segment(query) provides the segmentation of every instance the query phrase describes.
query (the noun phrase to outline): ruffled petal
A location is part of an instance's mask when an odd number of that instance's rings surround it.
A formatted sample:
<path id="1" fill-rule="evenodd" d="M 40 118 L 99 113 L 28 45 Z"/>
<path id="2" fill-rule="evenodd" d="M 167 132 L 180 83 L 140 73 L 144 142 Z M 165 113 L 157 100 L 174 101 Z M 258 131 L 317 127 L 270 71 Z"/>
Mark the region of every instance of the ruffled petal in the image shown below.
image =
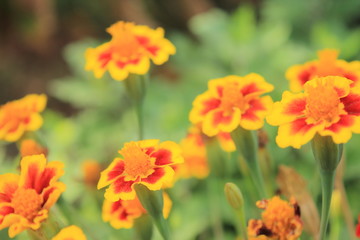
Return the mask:
<path id="1" fill-rule="evenodd" d="M 234 130 L 239 124 L 241 117 L 241 113 L 239 109 L 235 108 L 231 114 L 229 114 L 225 115 L 224 111 L 220 109 L 216 110 L 213 111 L 207 114 L 203 122 L 203 124 L 202 129 L 205 134 L 209 136 L 214 136 L 220 132 L 230 132 Z"/>
<path id="2" fill-rule="evenodd" d="M 100 189 L 110 184 L 120 177 L 124 171 L 124 164 L 123 160 L 119 158 L 115 158 L 108 168 L 101 172 L 101 176 L 98 183 L 97 188 Z"/>
<path id="3" fill-rule="evenodd" d="M 261 98 L 256 98 L 252 100 L 249 101 L 249 109 L 245 112 L 242 114 L 240 124 L 244 129 L 252 130 L 256 130 L 260 128 L 264 125 L 264 119 L 265 117 L 268 113 L 273 103 L 271 98 L 270 96 L 266 96 Z"/>
<path id="4" fill-rule="evenodd" d="M 166 167 L 159 168 L 155 168 L 153 173 L 147 177 L 140 180 L 140 183 L 144 185 L 150 189 L 156 191 L 156 190 L 160 190 L 164 184 L 171 184 L 174 174 L 174 170 L 170 167 L 168 166 L 164 166 Z"/>

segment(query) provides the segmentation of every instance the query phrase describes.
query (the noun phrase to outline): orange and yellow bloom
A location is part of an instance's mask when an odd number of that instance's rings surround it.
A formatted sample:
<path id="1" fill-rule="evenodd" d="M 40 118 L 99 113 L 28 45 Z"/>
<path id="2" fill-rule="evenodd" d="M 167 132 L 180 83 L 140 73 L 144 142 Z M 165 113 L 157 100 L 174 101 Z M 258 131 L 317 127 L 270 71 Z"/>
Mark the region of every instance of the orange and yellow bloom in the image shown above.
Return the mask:
<path id="1" fill-rule="evenodd" d="M 62 229 L 57 235 L 52 238 L 52 240 L 85 240 L 87 239 L 82 230 L 78 227 L 74 225 L 72 225 Z"/>
<path id="2" fill-rule="evenodd" d="M 286 77 L 290 82 L 290 89 L 295 92 L 301 91 L 305 83 L 310 80 L 316 77 L 337 76 L 344 77 L 352 81 L 352 86 L 358 83 L 360 79 L 360 61 L 346 62 L 345 60 L 341 60 L 337 59 L 338 55 L 338 51 L 334 49 L 326 49 L 324 50 L 318 51 L 319 60 L 315 60 L 301 65 L 296 65 L 289 68 L 286 73 Z"/>
<path id="3" fill-rule="evenodd" d="M 40 228 L 41 224 L 48 216 L 49 210 L 56 202 L 60 195 L 65 189 L 65 185 L 57 180 L 63 175 L 63 164 L 59 162 L 54 162 L 46 163 L 46 159 L 43 154 L 24 157 L 21 161 L 21 170 L 20 175 L 12 174 L 8 174 L 0 175 L 0 230 L 9 227 L 9 235 L 11 238 L 27 229 L 31 229 L 36 230 Z"/>
<path id="4" fill-rule="evenodd" d="M 276 196 L 268 200 L 263 200 L 256 203 L 257 207 L 264 210 L 262 213 L 262 220 L 252 219 L 250 220 L 248 226 L 248 233 L 249 239 L 256 240 L 295 240 L 299 238 L 302 232 L 303 226 L 300 216 L 300 211 L 299 207 L 294 199 L 292 199 L 288 202 L 283 200 L 280 197 Z"/>
<path id="5" fill-rule="evenodd" d="M 108 71 L 113 79 L 122 81 L 127 78 L 129 74 L 136 74 L 143 75 L 147 73 L 150 67 L 150 60 L 152 60 L 155 65 L 160 65 L 167 61 L 170 55 L 175 54 L 176 50 L 173 44 L 164 37 L 164 30 L 160 27 L 154 30 L 146 26 L 136 25 L 134 23 L 121 21 L 114 24 L 107 29 L 107 32 L 112 35 L 112 39 L 109 41 L 95 48 L 91 48 L 86 51 L 86 70 L 90 70 L 94 72 L 96 78 L 101 78 L 106 71 Z"/>
<path id="6" fill-rule="evenodd" d="M 250 130 L 255 130 L 261 128 L 264 123 L 264 118 L 270 109 L 272 104 L 272 100 L 270 96 L 259 97 L 264 93 L 269 92 L 273 90 L 273 86 L 265 81 L 260 75 L 252 73 L 242 77 L 232 75 L 222 78 L 210 80 L 208 84 L 208 90 L 204 93 L 197 96 L 193 103 L 193 107 L 189 115 L 190 122 L 196 125 L 201 124 L 203 133 L 209 136 L 214 136 L 222 132 L 231 132 L 240 126 L 245 129 Z"/>
<path id="7" fill-rule="evenodd" d="M 97 161 L 93 160 L 87 160 L 82 163 L 83 180 L 86 185 L 90 187 L 96 187 L 96 186 L 100 178 L 101 166 Z"/>
<path id="8" fill-rule="evenodd" d="M 147 214 L 147 211 L 145 210 L 137 197 L 135 199 L 129 200 L 123 200 L 119 199 L 118 201 L 112 202 L 105 199 L 102 212 L 102 217 L 105 222 L 109 222 L 112 227 L 116 229 L 125 228 L 132 228 L 135 220 L 144 214 Z M 166 219 L 168 217 L 172 206 L 172 203 L 168 195 L 164 191 L 163 196 L 163 214 Z"/>
<path id="9" fill-rule="evenodd" d="M 34 140 L 32 139 L 26 139 L 22 141 L 21 140 L 20 153 L 22 157 L 23 157 L 27 156 L 43 154 L 46 156 L 47 156 L 48 149 L 42 146 Z"/>
<path id="10" fill-rule="evenodd" d="M 281 147 L 291 146 L 295 148 L 299 148 L 304 144 L 310 141 L 317 132 L 322 136 L 331 136 L 335 144 L 345 143 L 351 138 L 352 132 L 356 133 L 360 133 L 360 87 L 355 87 L 351 88 L 352 81 L 342 77 L 330 76 L 328 77 L 316 78 L 307 82 L 304 86 L 304 93 L 299 93 L 295 94 L 287 91 L 284 92 L 281 101 L 274 104 L 273 111 L 267 118 L 269 124 L 279 126 L 278 134 L 276 140 L 277 144 Z"/>
<path id="11" fill-rule="evenodd" d="M 43 120 L 40 114 L 45 108 L 47 99 L 44 94 L 39 95 L 37 94 L 30 94 L 21 99 L 12 101 L 0 106 L 0 140 L 12 142 L 19 140 L 23 135 L 27 131 L 33 131 L 37 130 L 42 126 Z"/>
<path id="12" fill-rule="evenodd" d="M 98 185 L 98 189 L 110 185 L 105 193 L 105 198 L 110 201 L 114 202 L 120 199 L 125 200 L 130 200 L 135 198 L 136 194 L 134 188 L 134 184 L 141 184 L 152 190 L 160 190 L 164 184 L 171 184 L 174 174 L 174 169 L 170 166 L 184 162 L 183 161 L 180 148 L 175 142 L 167 141 L 161 143 L 157 140 L 144 140 L 142 141 L 126 143 L 122 149 L 118 152 L 122 155 L 122 158 L 115 158 L 108 168 L 102 172 Z"/>

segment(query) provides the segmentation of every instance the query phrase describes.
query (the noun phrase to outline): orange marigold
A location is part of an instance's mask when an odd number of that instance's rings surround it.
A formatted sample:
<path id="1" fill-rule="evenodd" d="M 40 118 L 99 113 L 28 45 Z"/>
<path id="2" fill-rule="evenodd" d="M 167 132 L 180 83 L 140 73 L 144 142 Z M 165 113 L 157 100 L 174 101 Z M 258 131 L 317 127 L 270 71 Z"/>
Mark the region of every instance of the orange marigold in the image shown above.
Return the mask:
<path id="1" fill-rule="evenodd" d="M 109 222 L 112 227 L 116 229 L 125 228 L 132 228 L 135 220 L 147 212 L 143 207 L 138 198 L 136 196 L 135 199 L 129 200 L 123 200 L 119 199 L 118 201 L 112 202 L 105 199 L 104 202 L 102 212 L 102 217 L 105 222 Z M 166 219 L 169 215 L 172 205 L 171 199 L 169 197 L 164 191 L 163 194 L 163 214 Z"/>
<path id="2" fill-rule="evenodd" d="M 21 140 L 20 153 L 22 157 L 33 155 L 35 155 L 44 154 L 46 157 L 47 155 L 48 149 L 42 146 L 34 140 L 32 139 L 26 139 L 22 141 Z"/>
<path id="3" fill-rule="evenodd" d="M 97 161 L 93 160 L 87 160 L 82 163 L 83 179 L 85 184 L 90 187 L 95 187 L 99 181 L 101 169 L 101 166 Z"/>
<path id="4" fill-rule="evenodd" d="M 289 202 L 282 200 L 279 196 L 275 196 L 269 200 L 263 200 L 256 203 L 257 207 L 264 210 L 262 214 L 262 220 L 250 219 L 248 226 L 248 233 L 249 239 L 258 240 L 266 239 L 273 240 L 295 240 L 299 238 L 302 232 L 302 222 L 300 216 L 300 209 L 296 202 L 293 198 Z"/>
<path id="5" fill-rule="evenodd" d="M 325 49 L 318 52 L 319 60 L 315 60 L 301 65 L 296 65 L 289 68 L 286 73 L 286 77 L 290 82 L 290 90 L 297 92 L 302 90 L 305 83 L 315 77 L 336 76 L 344 77 L 352 81 L 352 85 L 358 83 L 360 79 L 360 61 L 348 62 L 341 60 L 337 59 L 338 55 L 338 51 L 334 49 Z"/>
<path id="6" fill-rule="evenodd" d="M 193 103 L 193 107 L 190 113 L 189 119 L 194 124 L 201 124 L 203 133 L 209 136 L 214 136 L 222 132 L 231 132 L 239 126 L 249 130 L 255 130 L 261 128 L 264 123 L 264 118 L 272 104 L 272 100 L 270 96 L 259 97 L 264 93 L 269 92 L 273 90 L 273 86 L 265 81 L 260 75 L 252 73 L 243 77 L 233 75 L 218 79 L 210 80 L 208 84 L 208 90 L 204 93 L 196 97 Z"/>
<path id="7" fill-rule="evenodd" d="M 134 188 L 134 184 L 142 184 L 151 190 L 160 190 L 164 184 L 171 184 L 174 175 L 174 171 L 171 166 L 175 164 L 183 163 L 183 159 L 181 155 L 181 149 L 176 143 L 169 141 L 159 143 L 159 140 L 144 140 L 142 141 L 126 143 L 123 148 L 119 151 L 123 158 L 115 158 L 108 168 L 102 172 L 98 185 L 98 189 L 110 185 L 105 193 L 105 198 L 112 202 L 116 201 L 120 199 L 125 200 L 130 200 L 135 198 L 136 194 Z"/>
<path id="8" fill-rule="evenodd" d="M 90 70 L 94 71 L 95 77 L 100 78 L 108 70 L 112 78 L 116 80 L 124 80 L 132 73 L 142 75 L 148 72 L 150 65 L 150 58 L 156 65 L 160 65 L 168 60 L 169 56 L 175 54 L 176 50 L 173 44 L 164 37 L 164 30 L 160 27 L 154 30 L 146 26 L 136 25 L 134 23 L 121 21 L 114 24 L 107 29 L 107 32 L 112 35 L 112 40 L 95 48 L 89 48 L 86 52 L 86 70 Z"/>
<path id="9" fill-rule="evenodd" d="M 30 94 L 21 99 L 12 101 L 0 106 L 0 140 L 3 140 L 11 142 L 17 141 L 26 131 L 34 131 L 40 128 L 43 122 L 43 120 L 39 113 L 43 111 L 46 105 L 47 97 L 43 94 L 39 95 L 35 94 Z"/>
<path id="10" fill-rule="evenodd" d="M 87 239 L 82 230 L 78 227 L 74 225 L 72 225 L 62 229 L 57 235 L 52 238 L 52 240 L 85 240 Z"/>
<path id="11" fill-rule="evenodd" d="M 313 138 L 316 133 L 322 136 L 331 136 L 335 144 L 345 143 L 351 138 L 352 132 L 360 133 L 360 88 L 356 87 L 350 88 L 351 81 L 343 77 L 329 76 L 330 77 L 316 78 L 307 82 L 304 86 L 304 93 L 299 93 L 295 94 L 287 91 L 284 92 L 281 101 L 274 104 L 273 111 L 267 118 L 269 124 L 279 126 L 278 134 L 276 140 L 277 144 L 281 147 L 291 146 L 295 148 L 299 148 Z"/>
<path id="12" fill-rule="evenodd" d="M 11 238 L 23 231 L 27 229 L 31 229 L 36 230 L 40 228 L 42 222 L 47 218 L 50 207 L 55 204 L 60 195 L 65 189 L 65 185 L 57 180 L 63 175 L 63 164 L 60 162 L 54 162 L 46 163 L 46 157 L 42 154 L 23 157 L 21 161 L 21 170 L 20 175 L 12 174 L 8 174 L 0 175 L 0 230 L 9 227 L 9 235 Z"/>

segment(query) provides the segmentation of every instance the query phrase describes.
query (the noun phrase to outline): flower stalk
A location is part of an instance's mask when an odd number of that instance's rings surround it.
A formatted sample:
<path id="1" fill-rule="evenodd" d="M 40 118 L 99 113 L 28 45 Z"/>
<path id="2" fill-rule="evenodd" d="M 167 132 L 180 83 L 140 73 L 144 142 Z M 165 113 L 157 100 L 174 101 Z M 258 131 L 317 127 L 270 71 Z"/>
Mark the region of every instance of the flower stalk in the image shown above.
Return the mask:
<path id="1" fill-rule="evenodd" d="M 150 190 L 145 186 L 141 184 L 135 184 L 134 188 L 139 199 L 142 205 L 147 211 L 153 219 L 155 224 L 158 229 L 164 240 L 169 240 L 170 238 L 170 233 L 168 225 L 163 215 L 163 202 L 162 191 L 152 191 Z"/>
<path id="2" fill-rule="evenodd" d="M 143 105 L 146 92 L 148 75 L 141 76 L 143 75 L 130 75 L 125 81 L 125 86 L 128 93 L 134 105 L 136 114 L 137 115 L 138 125 L 138 136 L 139 140 L 145 139 L 144 138 L 144 131 L 143 110 Z"/>
<path id="3" fill-rule="evenodd" d="M 321 136 L 317 133 L 312 141 L 312 148 L 315 159 L 319 165 L 319 170 L 321 179 L 322 189 L 322 205 L 321 220 L 320 227 L 319 240 L 325 239 L 328 222 L 329 219 L 330 207 L 336 169 L 341 158 L 342 153 L 343 149 L 343 144 L 335 144 L 330 136 Z"/>
<path id="4" fill-rule="evenodd" d="M 244 158 L 247 164 L 249 169 L 250 175 L 259 192 L 261 198 L 264 199 L 268 197 L 266 191 L 263 177 L 260 168 L 257 156 L 257 148 L 258 144 L 253 132 L 245 129 L 241 127 L 239 127 L 232 132 L 231 131 L 231 136 L 236 146 L 239 155 Z"/>

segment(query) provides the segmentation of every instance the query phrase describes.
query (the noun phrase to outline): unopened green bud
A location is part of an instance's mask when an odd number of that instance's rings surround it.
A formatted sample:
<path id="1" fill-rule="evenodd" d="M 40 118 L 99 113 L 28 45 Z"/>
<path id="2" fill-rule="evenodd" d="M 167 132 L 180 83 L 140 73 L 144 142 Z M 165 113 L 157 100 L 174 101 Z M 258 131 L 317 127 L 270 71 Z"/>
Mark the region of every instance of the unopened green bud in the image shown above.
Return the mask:
<path id="1" fill-rule="evenodd" d="M 321 136 L 318 134 L 316 134 L 312 141 L 312 148 L 315 159 L 319 162 L 320 169 L 321 171 L 330 172 L 335 171 L 341 158 L 343 148 L 343 144 L 335 144 L 333 141 L 331 136 Z"/>
<path id="2" fill-rule="evenodd" d="M 229 204 L 232 205 L 230 206 L 236 210 L 240 210 L 243 208 L 244 204 L 244 202 L 242 194 L 239 188 L 233 183 L 229 183 L 226 183 L 224 189 L 225 195 Z"/>

